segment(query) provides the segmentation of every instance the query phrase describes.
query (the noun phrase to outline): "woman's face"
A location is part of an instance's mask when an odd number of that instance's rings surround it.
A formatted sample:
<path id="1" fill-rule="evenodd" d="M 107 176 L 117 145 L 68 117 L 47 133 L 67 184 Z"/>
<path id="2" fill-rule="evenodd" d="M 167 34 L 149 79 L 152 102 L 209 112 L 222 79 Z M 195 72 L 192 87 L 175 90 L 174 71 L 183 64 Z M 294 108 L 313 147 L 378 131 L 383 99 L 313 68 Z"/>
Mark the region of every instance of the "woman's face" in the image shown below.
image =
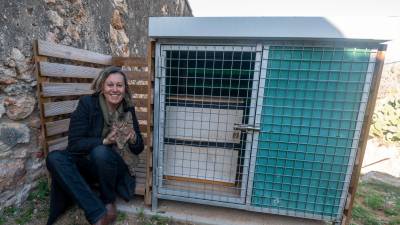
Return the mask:
<path id="1" fill-rule="evenodd" d="M 124 96 L 125 92 L 125 87 L 123 75 L 119 73 L 113 73 L 108 76 L 109 77 L 105 80 L 103 88 L 103 93 L 106 101 L 109 106 L 116 108 L 122 100 Z"/>

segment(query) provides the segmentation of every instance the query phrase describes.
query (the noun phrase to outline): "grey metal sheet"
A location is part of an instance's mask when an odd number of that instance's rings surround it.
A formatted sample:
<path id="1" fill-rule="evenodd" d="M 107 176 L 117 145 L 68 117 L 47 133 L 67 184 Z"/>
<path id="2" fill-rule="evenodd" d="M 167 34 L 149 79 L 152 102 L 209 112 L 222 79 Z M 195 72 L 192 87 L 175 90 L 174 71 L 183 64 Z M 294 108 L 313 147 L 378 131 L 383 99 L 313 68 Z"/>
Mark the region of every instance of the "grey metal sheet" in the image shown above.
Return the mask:
<path id="1" fill-rule="evenodd" d="M 246 39 L 250 38 L 283 40 L 298 39 L 348 39 L 368 41 L 379 43 L 393 39 L 396 35 L 396 28 L 400 23 L 398 19 L 386 17 L 149 17 L 149 36 L 155 38 L 194 38 L 198 39 L 221 38 Z"/>

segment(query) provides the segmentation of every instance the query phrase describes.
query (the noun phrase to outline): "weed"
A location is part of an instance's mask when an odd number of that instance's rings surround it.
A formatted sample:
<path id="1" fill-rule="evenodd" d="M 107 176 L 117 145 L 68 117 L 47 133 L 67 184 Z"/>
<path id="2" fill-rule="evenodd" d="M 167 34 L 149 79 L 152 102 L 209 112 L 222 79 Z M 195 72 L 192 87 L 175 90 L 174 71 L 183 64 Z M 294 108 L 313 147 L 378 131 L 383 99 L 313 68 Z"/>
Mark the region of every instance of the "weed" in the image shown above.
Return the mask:
<path id="1" fill-rule="evenodd" d="M 161 216 L 157 214 L 155 215 L 154 215 L 150 217 L 150 221 L 149 221 L 151 225 L 168 225 L 168 224 L 170 221 L 171 220 L 167 217 Z"/>
<path id="2" fill-rule="evenodd" d="M 127 214 L 123 212 L 118 212 L 117 219 L 118 222 L 121 222 L 126 220 L 127 218 Z"/>
<path id="3" fill-rule="evenodd" d="M 366 205 L 368 207 L 374 210 L 382 210 L 384 207 L 385 202 L 384 197 L 380 195 L 377 193 L 372 193 L 370 194 L 365 196 L 364 201 L 364 202 Z"/>
<path id="4" fill-rule="evenodd" d="M 12 206 L 9 207 L 6 207 L 3 212 L 4 215 L 7 216 L 12 216 L 16 214 L 17 210 L 18 209 Z"/>
<path id="5" fill-rule="evenodd" d="M 48 199 L 49 193 L 50 192 L 48 186 L 47 180 L 46 179 L 42 179 L 38 181 L 38 184 L 35 190 L 29 194 L 28 199 L 28 201 L 45 201 Z"/>
<path id="6" fill-rule="evenodd" d="M 399 198 L 396 199 L 396 201 L 395 206 L 396 210 L 400 211 L 400 195 Z"/>
<path id="7" fill-rule="evenodd" d="M 388 224 L 389 225 L 399 225 L 400 223 L 400 217 L 396 217 L 396 218 L 391 219 Z"/>
<path id="8" fill-rule="evenodd" d="M 356 203 L 353 209 L 353 213 L 352 214 L 354 219 L 361 222 L 365 225 L 381 225 L 381 223 L 376 219 L 375 219 L 374 215 L 365 208 L 357 203 Z"/>
<path id="9" fill-rule="evenodd" d="M 139 224 L 145 223 L 146 219 L 144 212 L 144 209 L 142 208 L 141 207 L 138 211 L 137 217 Z"/>
<path id="10" fill-rule="evenodd" d="M 17 208 L 13 206 L 7 207 L 0 213 L 0 225 L 9 224 L 13 222 L 17 224 L 22 225 L 26 224 L 32 221 L 32 219 L 47 217 L 48 212 L 46 207 L 44 207 L 48 201 L 49 191 L 46 179 L 42 179 L 38 181 L 38 184 L 34 191 L 29 194 L 27 200 L 22 207 Z"/>
<path id="11" fill-rule="evenodd" d="M 385 208 L 384 211 L 385 215 L 390 216 L 395 216 L 399 214 L 399 211 L 397 209 L 391 208 Z"/>
<path id="12" fill-rule="evenodd" d="M 4 225 L 7 221 L 3 216 L 4 215 L 0 214 L 0 225 Z"/>
<path id="13" fill-rule="evenodd" d="M 27 210 L 22 210 L 22 211 L 18 217 L 18 218 L 15 219 L 15 222 L 18 224 L 23 225 L 31 221 L 32 219 L 33 212 L 34 210 L 32 206 L 31 206 L 26 209 Z"/>

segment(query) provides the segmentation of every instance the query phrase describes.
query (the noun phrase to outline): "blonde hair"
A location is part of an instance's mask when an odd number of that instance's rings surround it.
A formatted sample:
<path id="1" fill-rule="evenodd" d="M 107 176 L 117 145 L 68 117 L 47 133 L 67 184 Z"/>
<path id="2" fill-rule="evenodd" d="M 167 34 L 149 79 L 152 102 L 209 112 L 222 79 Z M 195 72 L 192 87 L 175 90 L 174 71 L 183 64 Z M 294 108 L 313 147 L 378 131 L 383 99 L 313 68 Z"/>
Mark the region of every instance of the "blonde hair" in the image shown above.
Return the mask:
<path id="1" fill-rule="evenodd" d="M 102 70 L 94 81 L 92 85 L 92 90 L 94 91 L 94 95 L 98 95 L 102 93 L 103 87 L 106 80 L 111 74 L 117 73 L 122 75 L 124 80 L 125 90 L 124 96 L 123 99 L 127 107 L 133 107 L 133 104 L 131 98 L 131 93 L 129 89 L 127 77 L 125 73 L 121 70 L 121 68 L 113 66 L 111 66 Z"/>

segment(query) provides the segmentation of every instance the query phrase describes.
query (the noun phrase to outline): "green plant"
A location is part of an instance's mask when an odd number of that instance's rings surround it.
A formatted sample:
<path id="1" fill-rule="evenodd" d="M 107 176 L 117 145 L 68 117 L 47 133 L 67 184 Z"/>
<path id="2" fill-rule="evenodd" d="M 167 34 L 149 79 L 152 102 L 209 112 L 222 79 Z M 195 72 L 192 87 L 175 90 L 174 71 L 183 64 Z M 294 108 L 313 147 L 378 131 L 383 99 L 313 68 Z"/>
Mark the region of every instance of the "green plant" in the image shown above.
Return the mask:
<path id="1" fill-rule="evenodd" d="M 146 218 L 145 219 L 144 209 L 142 208 L 141 207 L 138 211 L 137 217 L 138 221 L 140 224 L 145 222 Z"/>
<path id="2" fill-rule="evenodd" d="M 365 225 L 381 225 L 381 222 L 376 219 L 372 213 L 362 206 L 357 203 L 356 203 L 353 208 L 352 215 L 354 220 L 358 221 Z"/>
<path id="3" fill-rule="evenodd" d="M 400 223 L 400 217 L 396 217 L 396 218 L 391 219 L 388 224 L 389 225 L 399 225 Z"/>
<path id="4" fill-rule="evenodd" d="M 366 205 L 367 206 L 372 209 L 375 210 L 382 210 L 384 207 L 385 202 L 384 197 L 376 193 L 372 193 L 370 194 L 365 196 L 364 201 Z"/>
<path id="5" fill-rule="evenodd" d="M 118 222 L 121 222 L 126 220 L 127 218 L 127 214 L 123 212 L 118 212 L 117 219 Z"/>
<path id="6" fill-rule="evenodd" d="M 16 214 L 17 210 L 18 209 L 12 206 L 9 207 L 6 207 L 4 210 L 4 215 L 7 216 L 12 216 Z"/>
<path id="7" fill-rule="evenodd" d="M 7 221 L 6 218 L 5 219 L 1 213 L 0 215 L 0 225 L 2 225 L 6 224 Z"/>
<path id="8" fill-rule="evenodd" d="M 27 223 L 31 221 L 32 219 L 32 217 L 34 209 L 32 206 L 29 206 L 29 207 L 21 212 L 15 220 L 16 223 L 22 225 Z"/>
<path id="9" fill-rule="evenodd" d="M 47 179 L 44 178 L 39 180 L 37 186 L 34 191 L 31 192 L 28 197 L 28 201 L 35 201 L 40 200 L 38 201 L 43 201 L 47 200 L 50 192 L 48 185 Z"/>
<path id="10" fill-rule="evenodd" d="M 150 224 L 148 225 L 168 225 L 168 224 L 170 221 L 171 220 L 167 217 L 161 216 L 157 214 L 152 216 L 151 216 L 149 220 Z"/>
<path id="11" fill-rule="evenodd" d="M 398 210 L 397 210 L 393 208 L 385 208 L 384 211 L 385 215 L 390 216 L 395 216 L 399 214 Z"/>
<path id="12" fill-rule="evenodd" d="M 399 212 L 400 210 L 400 195 L 399 198 L 396 199 L 395 207 Z"/>
<path id="13" fill-rule="evenodd" d="M 386 98 L 379 101 L 377 103 L 373 117 L 373 122 L 372 122 L 370 134 L 373 136 L 380 138 L 387 142 L 400 142 L 400 100 L 393 97 L 391 98 Z"/>

